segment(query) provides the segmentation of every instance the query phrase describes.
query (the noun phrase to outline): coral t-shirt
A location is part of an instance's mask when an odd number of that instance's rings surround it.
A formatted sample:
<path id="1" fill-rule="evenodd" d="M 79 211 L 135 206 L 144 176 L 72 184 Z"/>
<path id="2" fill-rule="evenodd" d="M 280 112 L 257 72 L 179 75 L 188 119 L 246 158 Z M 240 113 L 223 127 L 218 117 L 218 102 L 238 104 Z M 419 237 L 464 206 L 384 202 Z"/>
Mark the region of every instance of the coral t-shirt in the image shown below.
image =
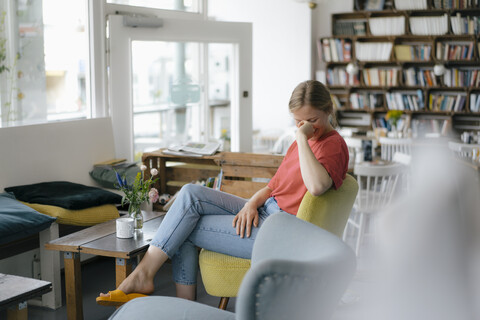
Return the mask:
<path id="1" fill-rule="evenodd" d="M 298 147 L 295 140 L 289 148 L 281 164 L 273 178 L 269 181 L 268 186 L 272 191 L 271 196 L 274 196 L 279 207 L 284 211 L 296 215 L 301 202 L 307 190 L 302 177 L 300 167 Z M 330 176 L 333 182 L 333 188 L 338 189 L 345 179 L 349 160 L 348 149 L 344 140 L 337 131 L 333 130 L 316 140 L 308 140 L 310 147 L 316 158 L 324 167 Z"/>

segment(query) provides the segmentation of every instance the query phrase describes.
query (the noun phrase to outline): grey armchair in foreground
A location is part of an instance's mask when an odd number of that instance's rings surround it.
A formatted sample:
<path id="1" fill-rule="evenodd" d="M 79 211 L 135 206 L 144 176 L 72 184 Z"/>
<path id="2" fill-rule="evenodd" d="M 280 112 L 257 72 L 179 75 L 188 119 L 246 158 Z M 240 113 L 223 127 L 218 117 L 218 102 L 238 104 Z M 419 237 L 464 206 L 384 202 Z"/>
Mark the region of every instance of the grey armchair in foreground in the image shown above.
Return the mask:
<path id="1" fill-rule="evenodd" d="M 345 289 L 353 276 L 356 264 L 355 253 L 336 236 L 314 225 L 287 214 L 279 213 L 269 217 L 262 227 L 255 242 L 252 255 L 252 266 L 243 280 L 236 303 L 236 314 L 194 302 L 173 297 L 153 296 L 134 299 L 117 310 L 110 318 L 115 320 L 128 319 L 185 319 L 206 320 L 235 319 L 240 320 L 265 319 L 286 319 L 290 320 L 329 319 L 333 313 Z"/>

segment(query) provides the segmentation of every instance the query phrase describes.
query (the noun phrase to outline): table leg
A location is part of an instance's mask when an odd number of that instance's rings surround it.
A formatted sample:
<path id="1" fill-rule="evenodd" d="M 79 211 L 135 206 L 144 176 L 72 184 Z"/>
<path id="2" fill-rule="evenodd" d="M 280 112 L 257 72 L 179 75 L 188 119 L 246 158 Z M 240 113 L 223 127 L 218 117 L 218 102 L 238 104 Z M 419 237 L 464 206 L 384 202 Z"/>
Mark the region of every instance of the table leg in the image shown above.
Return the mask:
<path id="1" fill-rule="evenodd" d="M 116 272 L 116 289 L 123 281 L 132 271 L 132 259 L 116 258 L 116 268 L 115 266 Z"/>
<path id="2" fill-rule="evenodd" d="M 7 311 L 7 320 L 26 320 L 28 319 L 28 315 L 27 302 L 25 301 L 20 303 L 16 305 L 8 308 Z"/>
<path id="3" fill-rule="evenodd" d="M 64 252 L 64 259 L 65 279 L 66 293 L 67 315 L 68 320 L 79 320 L 83 319 L 83 307 L 82 294 L 81 275 L 80 254 L 73 252 Z"/>

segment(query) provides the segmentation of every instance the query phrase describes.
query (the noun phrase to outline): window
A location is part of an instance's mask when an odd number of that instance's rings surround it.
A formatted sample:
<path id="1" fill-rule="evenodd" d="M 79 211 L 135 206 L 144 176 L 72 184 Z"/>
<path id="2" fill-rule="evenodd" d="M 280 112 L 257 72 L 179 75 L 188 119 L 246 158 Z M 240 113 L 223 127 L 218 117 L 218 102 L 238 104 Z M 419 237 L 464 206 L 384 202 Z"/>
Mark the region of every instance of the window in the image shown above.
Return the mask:
<path id="1" fill-rule="evenodd" d="M 0 24 L 0 104 L 1 127 L 15 126 L 61 120 L 86 118 L 90 116 L 89 85 L 89 52 L 87 0 L 51 0 L 33 1 L 19 0 L 2 2 L 0 6 L 1 17 Z"/>
<path id="2" fill-rule="evenodd" d="M 199 13 L 199 0 L 108 0 L 107 3 L 135 6 L 153 8 L 157 9 L 174 10 Z"/>

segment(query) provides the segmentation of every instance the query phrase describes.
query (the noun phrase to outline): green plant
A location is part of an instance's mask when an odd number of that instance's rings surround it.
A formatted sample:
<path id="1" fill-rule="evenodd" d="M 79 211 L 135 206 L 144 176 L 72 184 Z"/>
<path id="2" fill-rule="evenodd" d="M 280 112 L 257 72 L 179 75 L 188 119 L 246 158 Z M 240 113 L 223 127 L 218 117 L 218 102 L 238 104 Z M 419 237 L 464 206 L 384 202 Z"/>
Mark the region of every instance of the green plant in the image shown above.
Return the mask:
<path id="1" fill-rule="evenodd" d="M 401 117 L 403 113 L 403 111 L 399 110 L 389 110 L 386 115 L 385 119 L 390 122 L 394 126 L 396 126 L 398 121 Z"/>
<path id="2" fill-rule="evenodd" d="M 158 190 L 150 187 L 159 179 L 154 179 L 152 178 L 158 174 L 158 170 L 154 168 L 150 170 L 151 176 L 148 180 L 144 180 L 143 174 L 147 167 L 143 165 L 141 167 L 141 172 L 138 173 L 132 185 L 128 185 L 126 177 L 122 177 L 115 171 L 116 175 L 118 184 L 117 188 L 124 193 L 121 204 L 129 204 L 130 206 L 129 211 L 139 209 L 141 204 L 144 202 L 153 203 L 157 201 L 159 197 Z"/>

